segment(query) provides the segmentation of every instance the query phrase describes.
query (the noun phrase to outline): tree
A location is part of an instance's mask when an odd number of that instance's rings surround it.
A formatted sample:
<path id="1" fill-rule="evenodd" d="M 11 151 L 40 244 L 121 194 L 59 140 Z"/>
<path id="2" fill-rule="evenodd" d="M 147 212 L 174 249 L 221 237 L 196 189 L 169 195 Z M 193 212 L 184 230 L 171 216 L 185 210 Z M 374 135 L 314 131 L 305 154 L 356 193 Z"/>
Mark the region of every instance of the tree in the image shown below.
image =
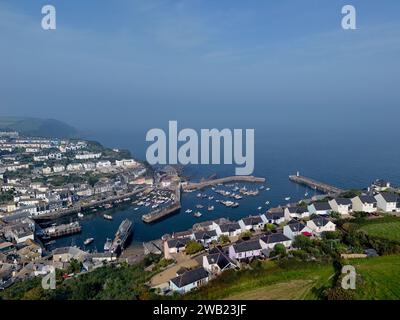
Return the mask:
<path id="1" fill-rule="evenodd" d="M 298 248 L 303 250 L 307 250 L 308 249 L 312 246 L 312 242 L 310 238 L 306 236 L 302 235 L 297 235 L 299 236 L 296 236 L 293 242 L 293 247 Z"/>
<path id="2" fill-rule="evenodd" d="M 226 245 L 224 244 L 230 243 L 230 241 L 229 236 L 225 235 L 221 235 L 218 240 L 221 245 Z"/>
<path id="3" fill-rule="evenodd" d="M 276 229 L 276 226 L 273 224 L 268 223 L 264 225 L 264 231 L 272 231 Z"/>
<path id="4" fill-rule="evenodd" d="M 286 249 L 284 245 L 279 243 L 275 245 L 273 250 L 270 254 L 271 257 L 279 256 L 283 257 L 286 256 Z"/>
<path id="5" fill-rule="evenodd" d="M 339 219 L 341 218 L 341 214 L 339 212 L 333 211 L 330 213 L 330 217 L 334 219 Z"/>
<path id="6" fill-rule="evenodd" d="M 191 240 L 186 245 L 186 253 L 190 255 L 193 254 L 200 252 L 203 248 L 203 246 L 199 243 L 197 241 Z"/>

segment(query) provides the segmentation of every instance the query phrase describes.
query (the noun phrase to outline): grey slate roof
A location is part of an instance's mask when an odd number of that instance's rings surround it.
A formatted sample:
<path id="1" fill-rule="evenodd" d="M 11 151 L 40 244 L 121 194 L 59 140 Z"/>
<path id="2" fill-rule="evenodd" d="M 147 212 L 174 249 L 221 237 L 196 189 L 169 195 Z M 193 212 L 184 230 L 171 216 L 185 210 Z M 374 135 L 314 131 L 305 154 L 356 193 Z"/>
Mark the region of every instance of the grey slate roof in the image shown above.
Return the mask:
<path id="1" fill-rule="evenodd" d="M 171 248 L 180 248 L 185 247 L 187 243 L 192 239 L 189 238 L 180 238 L 176 239 L 171 239 L 167 241 L 168 247 Z"/>
<path id="2" fill-rule="evenodd" d="M 260 250 L 262 249 L 260 244 L 259 241 L 260 240 L 247 240 L 249 241 L 245 241 L 238 243 L 234 244 L 233 247 L 236 253 L 251 251 L 256 250 Z"/>
<path id="3" fill-rule="evenodd" d="M 239 224 L 237 223 L 230 223 L 228 224 L 224 224 L 220 225 L 221 232 L 233 232 L 237 230 L 241 229 Z"/>
<path id="4" fill-rule="evenodd" d="M 306 226 L 302 223 L 295 220 L 293 220 L 291 221 L 287 224 L 290 229 L 294 232 L 298 232 L 304 229 Z"/>
<path id="5" fill-rule="evenodd" d="M 327 202 L 316 202 L 312 204 L 314 205 L 314 206 L 317 211 L 321 211 L 330 210 L 332 209 L 329 203 Z"/>
<path id="6" fill-rule="evenodd" d="M 287 208 L 289 212 L 289 213 L 294 214 L 300 214 L 308 212 L 308 209 L 305 207 L 289 207 Z"/>
<path id="7" fill-rule="evenodd" d="M 373 204 L 377 203 L 377 200 L 372 196 L 366 195 L 362 195 L 358 197 L 360 198 L 360 199 L 363 204 Z"/>
<path id="8" fill-rule="evenodd" d="M 324 217 L 317 217 L 313 219 L 312 220 L 316 226 L 321 227 L 326 225 L 330 220 Z"/>
<path id="9" fill-rule="evenodd" d="M 347 198 L 338 198 L 334 199 L 338 205 L 352 205 L 351 199 Z"/>
<path id="10" fill-rule="evenodd" d="M 268 244 L 284 242 L 285 241 L 289 241 L 290 239 L 283 234 L 281 233 L 274 233 L 266 235 L 265 235 L 259 239 Z"/>
<path id="11" fill-rule="evenodd" d="M 400 200 L 398 195 L 393 193 L 385 192 L 381 192 L 383 193 L 380 193 L 383 198 L 384 198 L 386 202 L 391 203 L 398 202 Z"/>
<path id="12" fill-rule="evenodd" d="M 174 278 L 169 281 L 173 282 L 178 288 L 186 287 L 185 286 L 208 277 L 208 273 L 207 272 L 203 267 L 199 267 L 199 268 L 192 270 L 186 272 L 181 275 Z"/>
<path id="13" fill-rule="evenodd" d="M 194 235 L 196 240 L 205 240 L 210 239 L 217 236 L 217 234 L 215 230 L 211 230 L 213 231 L 203 231 L 195 232 Z"/>
<path id="14" fill-rule="evenodd" d="M 260 216 L 250 216 L 252 217 L 247 217 L 242 219 L 245 225 L 248 226 L 257 225 L 264 222 Z"/>

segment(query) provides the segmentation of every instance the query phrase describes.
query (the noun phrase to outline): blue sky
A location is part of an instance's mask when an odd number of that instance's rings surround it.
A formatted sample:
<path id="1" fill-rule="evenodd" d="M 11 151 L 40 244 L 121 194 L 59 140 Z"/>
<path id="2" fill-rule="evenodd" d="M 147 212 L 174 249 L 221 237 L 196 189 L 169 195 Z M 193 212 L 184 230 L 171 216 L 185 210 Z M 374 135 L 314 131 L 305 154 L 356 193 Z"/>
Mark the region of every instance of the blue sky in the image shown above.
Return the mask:
<path id="1" fill-rule="evenodd" d="M 133 127 L 150 128 L 167 124 L 168 120 L 176 119 L 186 126 L 213 127 L 253 127 L 278 124 L 290 125 L 299 122 L 310 125 L 335 124 L 342 128 L 381 124 L 398 125 L 400 94 L 399 90 L 400 74 L 400 2 L 395 0 L 369 0 L 357 1 L 317 0 L 183 1 L 167 0 L 69 1 L 4 1 L 0 0 L 0 115 L 25 115 L 59 119 L 88 130 L 98 130 L 105 126 L 119 130 L 128 130 Z M 57 8 L 57 31 L 42 31 L 41 26 L 41 6 L 51 4 Z M 353 4 L 357 10 L 357 31 L 344 31 L 341 27 L 341 7 L 346 4 Z"/>

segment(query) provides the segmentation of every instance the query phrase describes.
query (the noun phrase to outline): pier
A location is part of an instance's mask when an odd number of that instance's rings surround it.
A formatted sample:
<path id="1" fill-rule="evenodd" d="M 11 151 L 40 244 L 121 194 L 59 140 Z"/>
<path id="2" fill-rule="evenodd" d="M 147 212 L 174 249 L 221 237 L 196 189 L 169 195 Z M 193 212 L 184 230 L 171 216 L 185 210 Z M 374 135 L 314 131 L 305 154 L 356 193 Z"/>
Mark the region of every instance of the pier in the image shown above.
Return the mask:
<path id="1" fill-rule="evenodd" d="M 296 183 L 304 185 L 327 194 L 339 194 L 345 192 L 345 190 L 327 184 L 322 182 L 317 181 L 313 179 L 306 177 L 305 177 L 298 174 L 296 175 L 291 175 L 289 176 L 289 180 Z"/>
<path id="2" fill-rule="evenodd" d="M 142 216 L 142 220 L 146 223 L 151 223 L 164 218 L 172 214 L 180 209 L 181 207 L 180 201 L 175 201 L 171 206 L 164 208 L 145 214 Z"/>
<path id="3" fill-rule="evenodd" d="M 234 182 L 260 183 L 263 183 L 267 180 L 264 178 L 252 176 L 232 176 L 228 177 L 216 179 L 214 179 L 198 182 L 200 183 L 189 183 L 182 187 L 184 191 L 188 191 L 199 190 L 208 187 L 219 184 L 222 184 Z"/>
<path id="4" fill-rule="evenodd" d="M 81 227 L 79 223 L 77 222 L 73 222 L 75 223 L 68 224 L 64 224 L 56 226 L 48 227 L 50 228 L 43 229 L 43 239 L 48 239 L 61 237 L 81 232 Z"/>

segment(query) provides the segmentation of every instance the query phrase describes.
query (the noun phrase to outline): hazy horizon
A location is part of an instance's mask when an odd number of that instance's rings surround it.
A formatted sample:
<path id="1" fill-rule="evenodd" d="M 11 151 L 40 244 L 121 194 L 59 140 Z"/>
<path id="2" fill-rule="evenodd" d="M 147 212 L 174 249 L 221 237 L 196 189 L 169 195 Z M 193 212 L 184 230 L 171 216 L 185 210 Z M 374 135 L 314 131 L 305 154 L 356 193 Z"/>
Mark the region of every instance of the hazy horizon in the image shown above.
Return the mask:
<path id="1" fill-rule="evenodd" d="M 287 126 L 329 128 L 335 132 L 364 130 L 376 126 L 387 132 L 394 132 L 400 115 L 398 81 L 400 74 L 398 59 L 400 52 L 400 2 L 393 1 L 350 1 L 357 8 L 357 30 L 342 30 L 341 23 L 343 1 L 281 1 L 277 2 L 253 1 L 220 1 L 216 2 L 160 0 L 119 1 L 118 5 L 94 1 L 79 2 L 54 0 L 50 3 L 57 8 L 57 30 L 45 31 L 41 29 L 41 1 L 0 1 L 0 32 L 3 40 L 0 44 L 1 115 L 53 118 L 64 121 L 85 132 L 113 131 L 124 132 L 141 131 L 156 127 L 166 127 L 169 120 L 178 120 L 183 127 L 226 127 L 255 128 Z"/>

